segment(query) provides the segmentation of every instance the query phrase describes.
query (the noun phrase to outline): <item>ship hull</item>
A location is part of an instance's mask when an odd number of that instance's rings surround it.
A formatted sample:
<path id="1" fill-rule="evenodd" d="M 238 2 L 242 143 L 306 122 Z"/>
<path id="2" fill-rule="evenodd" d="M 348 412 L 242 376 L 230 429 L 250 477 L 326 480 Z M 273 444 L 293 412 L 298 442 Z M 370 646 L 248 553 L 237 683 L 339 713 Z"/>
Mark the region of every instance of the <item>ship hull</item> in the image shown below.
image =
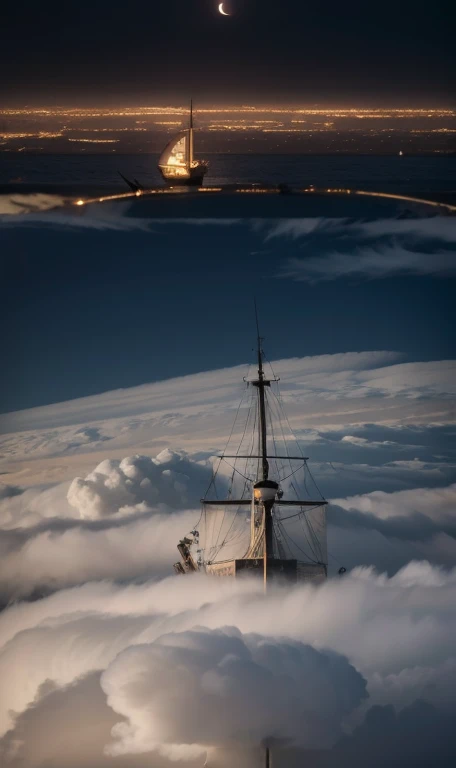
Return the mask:
<path id="1" fill-rule="evenodd" d="M 274 559 L 269 560 L 267 564 L 267 581 L 294 583 L 311 582 L 317 584 L 326 580 L 326 567 L 322 564 L 309 564 L 299 563 L 294 559 Z M 206 574 L 219 577 L 232 577 L 236 578 L 250 576 L 265 578 L 265 567 L 263 558 L 246 558 L 206 565 Z"/>
<path id="2" fill-rule="evenodd" d="M 188 170 L 187 173 L 176 175 L 175 170 L 172 166 L 159 166 L 159 170 L 164 181 L 174 186 L 201 186 L 208 169 L 208 165 L 204 163 L 201 163 L 196 166 Z"/>

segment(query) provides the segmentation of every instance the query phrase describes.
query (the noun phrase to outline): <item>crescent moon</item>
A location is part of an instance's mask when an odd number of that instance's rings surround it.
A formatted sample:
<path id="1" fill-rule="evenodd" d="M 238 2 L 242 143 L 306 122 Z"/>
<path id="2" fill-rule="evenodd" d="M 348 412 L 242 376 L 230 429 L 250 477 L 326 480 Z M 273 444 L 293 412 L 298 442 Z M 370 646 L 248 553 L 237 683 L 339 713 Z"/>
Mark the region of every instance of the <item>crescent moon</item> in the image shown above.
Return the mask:
<path id="1" fill-rule="evenodd" d="M 227 16 L 231 15 L 230 14 L 224 11 L 223 7 L 224 3 L 223 2 L 219 4 L 218 9 L 221 14 Z"/>

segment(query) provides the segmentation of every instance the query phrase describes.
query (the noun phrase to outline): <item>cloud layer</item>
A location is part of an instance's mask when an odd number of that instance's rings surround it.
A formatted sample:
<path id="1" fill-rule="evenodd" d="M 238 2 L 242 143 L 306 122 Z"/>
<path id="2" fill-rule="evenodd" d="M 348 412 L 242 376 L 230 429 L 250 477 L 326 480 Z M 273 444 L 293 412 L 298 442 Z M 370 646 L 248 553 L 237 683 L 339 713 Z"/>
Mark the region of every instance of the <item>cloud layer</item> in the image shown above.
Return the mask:
<path id="1" fill-rule="evenodd" d="M 212 467 L 211 455 L 222 451 L 243 390 L 238 383 L 246 369 L 240 367 L 153 384 L 3 416 L 3 483 L 0 499 L 0 594 L 2 602 L 100 579 L 138 580 L 169 575 L 177 557 L 176 542 L 199 521 L 199 500 L 210 482 Z M 450 567 L 455 563 L 454 486 L 456 479 L 453 416 L 454 363 L 400 363 L 392 352 L 326 356 L 274 362 L 281 375 L 281 391 L 290 420 L 304 452 L 312 458 L 311 468 L 320 488 L 332 503 L 328 511 L 330 570 L 371 564 L 392 574 L 413 559 L 428 559 L 432 564 Z M 241 409 L 232 444 L 241 437 L 245 407 Z M 221 467 L 228 475 L 233 472 L 228 465 Z M 128 453 L 133 446 L 142 453 Z"/>
<path id="2" fill-rule="evenodd" d="M 456 590 L 455 547 L 454 363 L 403 363 L 395 352 L 374 352 L 279 361 L 283 397 L 299 442 L 314 459 L 313 472 L 331 503 L 328 513 L 331 574 L 344 564 L 350 572 L 319 587 L 301 585 L 288 590 L 272 589 L 264 596 L 261 582 L 170 577 L 179 538 L 194 527 L 199 515 L 198 501 L 212 478 L 211 454 L 221 450 L 236 412 L 244 368 L 217 371 L 3 416 L 3 485 L 0 496 L 0 592 L 5 608 L 0 614 L 0 761 L 13 768 L 167 768 L 178 760 L 201 767 L 207 753 L 208 766 L 255 768 L 260 764 L 260 742 L 274 744 L 274 766 L 296 768 L 312 758 L 318 768 L 349 768 L 357 758 L 376 768 L 380 759 L 400 768 L 429 768 L 421 759 L 432 744 L 433 768 L 446 766 L 454 744 L 456 664 L 454 651 Z"/>
<path id="3" fill-rule="evenodd" d="M 177 555 L 176 545 L 180 538 L 192 528 L 199 515 L 195 510 L 203 491 L 211 480 L 212 468 L 209 463 L 192 460 L 184 454 L 166 450 L 153 458 L 137 455 L 119 461 L 106 459 L 84 478 L 75 478 L 71 484 L 60 484 L 44 491 L 37 490 L 4 489 L 4 497 L 0 502 L 0 548 L 2 555 L 0 570 L 0 595 L 6 600 L 100 578 L 135 579 L 168 574 Z"/>
<path id="4" fill-rule="evenodd" d="M 250 634 L 244 635 L 234 628 L 220 630 L 201 629 L 163 636 L 157 641 L 123 651 L 102 675 L 101 684 L 110 706 L 128 721 L 113 731 L 114 741 L 108 748 L 112 755 L 158 750 L 175 757 L 200 750 L 203 755 L 210 747 L 257 746 L 267 739 L 294 743 L 307 748 L 330 747 L 340 735 L 340 723 L 365 697 L 365 681 L 343 657 L 318 651 L 303 643 L 272 639 Z"/>
<path id="5" fill-rule="evenodd" d="M 456 273 L 456 254 L 452 251 L 426 253 L 408 250 L 399 246 L 385 246 L 373 248 L 360 248 L 353 253 L 347 253 L 332 251 L 319 256 L 309 257 L 305 259 L 293 258 L 289 259 L 282 276 L 312 283 L 319 281 L 329 281 L 344 277 L 384 278 L 396 274 L 423 275 L 438 275 L 442 277 L 454 277 Z"/>
<path id="6" fill-rule="evenodd" d="M 90 584 L 31 603 L 13 606 L 0 615 L 0 668 L 5 692 L 0 703 L 0 726 L 4 734 L 3 748 L 11 749 L 15 727 L 24 727 L 23 713 L 38 717 L 55 690 L 73 692 L 73 687 L 91 678 L 88 706 L 100 706 L 100 722 L 104 722 L 105 701 L 115 711 L 118 723 L 110 735 L 105 731 L 106 754 L 152 752 L 150 765 L 155 765 L 153 754 L 190 759 L 211 746 L 244 747 L 268 738 L 276 744 L 316 748 L 332 746 L 357 710 L 353 728 L 369 707 L 393 705 L 400 711 L 419 699 L 451 717 L 455 713 L 456 662 L 454 655 L 456 573 L 436 569 L 424 563 L 411 564 L 390 579 L 369 569 L 359 569 L 343 579 L 332 580 L 320 587 L 302 586 L 261 596 L 261 584 L 175 577 L 155 584 L 123 587 L 106 584 Z M 42 739 L 53 730 L 52 718 L 44 717 Z M 106 697 L 104 702 L 95 683 L 95 674 Z M 20 765 L 21 746 L 11 764 Z M 55 745 L 55 755 L 67 747 Z"/>
<path id="7" fill-rule="evenodd" d="M 404 218 L 378 219 L 367 221 L 330 218 L 286 219 L 276 222 L 271 226 L 262 221 L 260 229 L 266 231 L 265 238 L 267 243 L 283 237 L 294 243 L 293 255 L 287 258 L 280 272 L 282 277 L 311 283 L 336 280 L 341 278 L 364 279 L 386 278 L 396 275 L 452 277 L 456 272 L 456 220 L 454 216 L 421 218 L 411 216 Z"/>

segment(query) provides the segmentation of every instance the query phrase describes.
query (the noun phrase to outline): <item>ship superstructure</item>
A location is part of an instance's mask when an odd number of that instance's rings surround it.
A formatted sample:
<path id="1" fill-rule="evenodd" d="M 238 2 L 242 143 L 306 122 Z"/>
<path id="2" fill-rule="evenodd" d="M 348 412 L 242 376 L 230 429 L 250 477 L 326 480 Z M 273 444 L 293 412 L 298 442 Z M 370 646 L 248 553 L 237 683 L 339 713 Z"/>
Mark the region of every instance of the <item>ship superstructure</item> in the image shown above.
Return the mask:
<path id="1" fill-rule="evenodd" d="M 190 106 L 189 127 L 172 138 L 165 147 L 159 159 L 158 168 L 164 180 L 175 185 L 181 185 L 200 186 L 203 182 L 204 177 L 208 170 L 208 165 L 207 161 L 195 159 L 194 150 L 193 101 Z"/>
<path id="2" fill-rule="evenodd" d="M 263 341 L 259 331 L 257 317 L 257 363 L 254 377 L 245 379 L 247 395 L 240 404 L 232 433 L 241 413 L 245 417 L 238 430 L 242 435 L 235 451 L 228 450 L 233 440 L 228 440 L 227 449 L 215 458 L 213 478 L 203 499 L 201 517 L 194 530 L 177 544 L 182 560 L 174 565 L 176 572 L 182 574 L 200 572 L 219 577 L 237 577 L 248 574 L 262 576 L 265 587 L 270 581 L 281 580 L 291 582 L 324 580 L 327 574 L 326 519 L 325 509 L 327 502 L 321 494 L 310 472 L 307 461 L 291 431 L 288 420 L 283 411 L 277 378 L 266 374 Z M 287 435 L 283 424 L 288 425 Z"/>

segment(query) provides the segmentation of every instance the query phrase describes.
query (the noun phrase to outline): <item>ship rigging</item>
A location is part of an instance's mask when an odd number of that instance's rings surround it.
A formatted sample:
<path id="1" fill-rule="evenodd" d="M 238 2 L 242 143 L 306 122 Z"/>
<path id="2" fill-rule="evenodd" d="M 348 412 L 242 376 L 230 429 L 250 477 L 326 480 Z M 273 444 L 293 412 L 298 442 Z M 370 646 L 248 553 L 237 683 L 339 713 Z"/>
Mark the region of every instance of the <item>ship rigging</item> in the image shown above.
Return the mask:
<path id="1" fill-rule="evenodd" d="M 265 588 L 270 581 L 282 580 L 287 582 L 318 581 L 325 580 L 327 573 L 326 519 L 326 500 L 320 492 L 308 466 L 308 462 L 293 434 L 288 419 L 283 411 L 278 381 L 270 365 L 271 375 L 267 376 L 265 368 L 266 362 L 256 313 L 257 332 L 256 371 L 254 377 L 244 379 L 246 387 L 224 452 L 215 457 L 213 476 L 203 499 L 200 519 L 194 529 L 178 543 L 181 560 L 173 566 L 178 574 L 203 572 L 209 575 L 238 577 L 247 574 L 263 577 Z M 242 435 L 235 451 L 230 450 L 241 414 L 246 416 L 236 432 Z"/>

